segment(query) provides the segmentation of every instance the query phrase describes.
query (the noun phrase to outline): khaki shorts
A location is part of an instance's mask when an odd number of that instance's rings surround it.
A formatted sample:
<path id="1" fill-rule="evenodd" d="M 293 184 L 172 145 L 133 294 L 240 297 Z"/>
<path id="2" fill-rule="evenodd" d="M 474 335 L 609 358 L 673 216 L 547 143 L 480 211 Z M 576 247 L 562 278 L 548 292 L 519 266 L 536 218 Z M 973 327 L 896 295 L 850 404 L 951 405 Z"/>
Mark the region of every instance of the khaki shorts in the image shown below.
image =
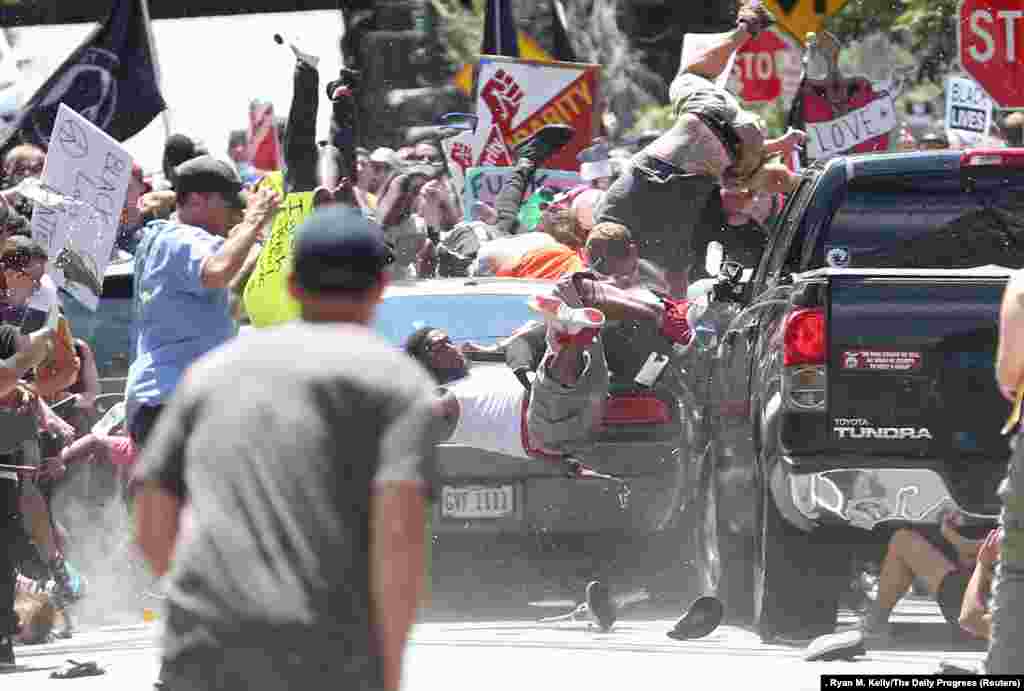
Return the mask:
<path id="1" fill-rule="evenodd" d="M 584 350 L 585 369 L 574 387 L 565 387 L 550 377 L 546 370 L 546 364 L 552 356 L 550 348 L 545 354 L 532 387 L 527 412 L 527 427 L 532 446 L 546 452 L 567 455 L 583 452 L 593 447 L 597 430 L 602 420 L 604 406 L 609 390 L 609 374 L 602 343 L 599 338 Z"/>

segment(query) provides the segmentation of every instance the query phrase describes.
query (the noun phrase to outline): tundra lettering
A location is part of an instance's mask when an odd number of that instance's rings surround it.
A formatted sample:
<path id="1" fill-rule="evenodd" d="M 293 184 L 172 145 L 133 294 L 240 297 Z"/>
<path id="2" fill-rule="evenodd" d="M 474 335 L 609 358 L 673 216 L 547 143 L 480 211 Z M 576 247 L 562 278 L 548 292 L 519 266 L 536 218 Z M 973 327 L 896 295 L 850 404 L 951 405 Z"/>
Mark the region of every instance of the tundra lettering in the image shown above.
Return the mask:
<path id="1" fill-rule="evenodd" d="M 834 430 L 840 439 L 885 439 L 890 440 L 917 439 L 933 439 L 930 431 L 926 428 L 920 428 L 904 427 L 900 428 L 890 427 L 845 427 L 835 426 Z"/>

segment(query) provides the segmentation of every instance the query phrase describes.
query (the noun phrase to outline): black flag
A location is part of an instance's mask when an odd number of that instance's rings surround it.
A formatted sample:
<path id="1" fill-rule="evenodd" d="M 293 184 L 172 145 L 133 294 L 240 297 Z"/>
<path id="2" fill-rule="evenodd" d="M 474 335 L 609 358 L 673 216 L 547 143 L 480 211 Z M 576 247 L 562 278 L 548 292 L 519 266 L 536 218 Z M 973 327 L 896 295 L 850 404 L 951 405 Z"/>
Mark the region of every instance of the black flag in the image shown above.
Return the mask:
<path id="1" fill-rule="evenodd" d="M 551 0 L 551 7 L 553 18 L 553 45 L 554 57 L 556 61 L 576 62 L 576 56 L 567 32 L 567 22 L 564 7 L 561 0 Z"/>
<path id="2" fill-rule="evenodd" d="M 139 132 L 166 108 L 158 86 L 148 32 L 141 5 L 145 0 L 114 0 L 114 6 L 107 20 L 92 33 L 48 79 L 21 110 L 0 144 L 0 153 L 19 143 L 31 143 L 45 147 L 48 143 L 60 103 L 67 105 L 120 142 Z"/>
<path id="3" fill-rule="evenodd" d="M 511 0 L 488 0 L 486 7 L 484 34 L 481 51 L 482 55 L 497 55 L 517 58 L 520 56 L 518 46 L 517 29 L 514 21 Z"/>

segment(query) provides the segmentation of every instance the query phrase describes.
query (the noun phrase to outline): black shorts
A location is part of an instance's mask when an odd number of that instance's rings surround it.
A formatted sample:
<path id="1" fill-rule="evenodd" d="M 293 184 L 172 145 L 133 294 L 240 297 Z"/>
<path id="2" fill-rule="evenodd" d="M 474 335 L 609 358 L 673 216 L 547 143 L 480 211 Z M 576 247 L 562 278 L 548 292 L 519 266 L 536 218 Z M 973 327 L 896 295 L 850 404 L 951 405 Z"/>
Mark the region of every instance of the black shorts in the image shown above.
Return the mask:
<path id="1" fill-rule="evenodd" d="M 958 626 L 963 601 L 971 574 L 962 568 L 947 574 L 941 582 L 936 597 L 944 618 L 951 624 Z"/>

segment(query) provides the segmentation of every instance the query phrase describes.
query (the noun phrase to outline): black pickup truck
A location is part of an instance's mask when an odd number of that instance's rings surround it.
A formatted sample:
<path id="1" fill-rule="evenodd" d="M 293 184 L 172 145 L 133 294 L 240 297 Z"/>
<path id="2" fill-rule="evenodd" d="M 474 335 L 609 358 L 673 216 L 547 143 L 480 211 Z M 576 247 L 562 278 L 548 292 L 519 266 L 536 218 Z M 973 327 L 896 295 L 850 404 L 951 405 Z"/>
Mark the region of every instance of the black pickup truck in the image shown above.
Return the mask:
<path id="1" fill-rule="evenodd" d="M 698 568 L 704 589 L 718 592 L 734 619 L 752 619 L 763 639 L 832 632 L 840 594 L 850 584 L 853 557 L 866 547 L 879 555 L 894 526 L 938 523 L 943 512 L 953 507 L 982 521 L 998 516 L 997 485 L 1005 470 L 1009 449 L 999 430 L 1010 408 L 996 390 L 993 367 L 1001 296 L 1011 271 L 1024 266 L 1024 150 L 1004 149 L 842 157 L 810 167 L 773 228 L 758 266 L 741 282 L 739 266 L 726 267 L 730 280 L 706 297 L 696 362 L 690 368 L 692 386 L 702 402 L 706 446 L 694 450 L 689 511 L 694 518 Z"/>

